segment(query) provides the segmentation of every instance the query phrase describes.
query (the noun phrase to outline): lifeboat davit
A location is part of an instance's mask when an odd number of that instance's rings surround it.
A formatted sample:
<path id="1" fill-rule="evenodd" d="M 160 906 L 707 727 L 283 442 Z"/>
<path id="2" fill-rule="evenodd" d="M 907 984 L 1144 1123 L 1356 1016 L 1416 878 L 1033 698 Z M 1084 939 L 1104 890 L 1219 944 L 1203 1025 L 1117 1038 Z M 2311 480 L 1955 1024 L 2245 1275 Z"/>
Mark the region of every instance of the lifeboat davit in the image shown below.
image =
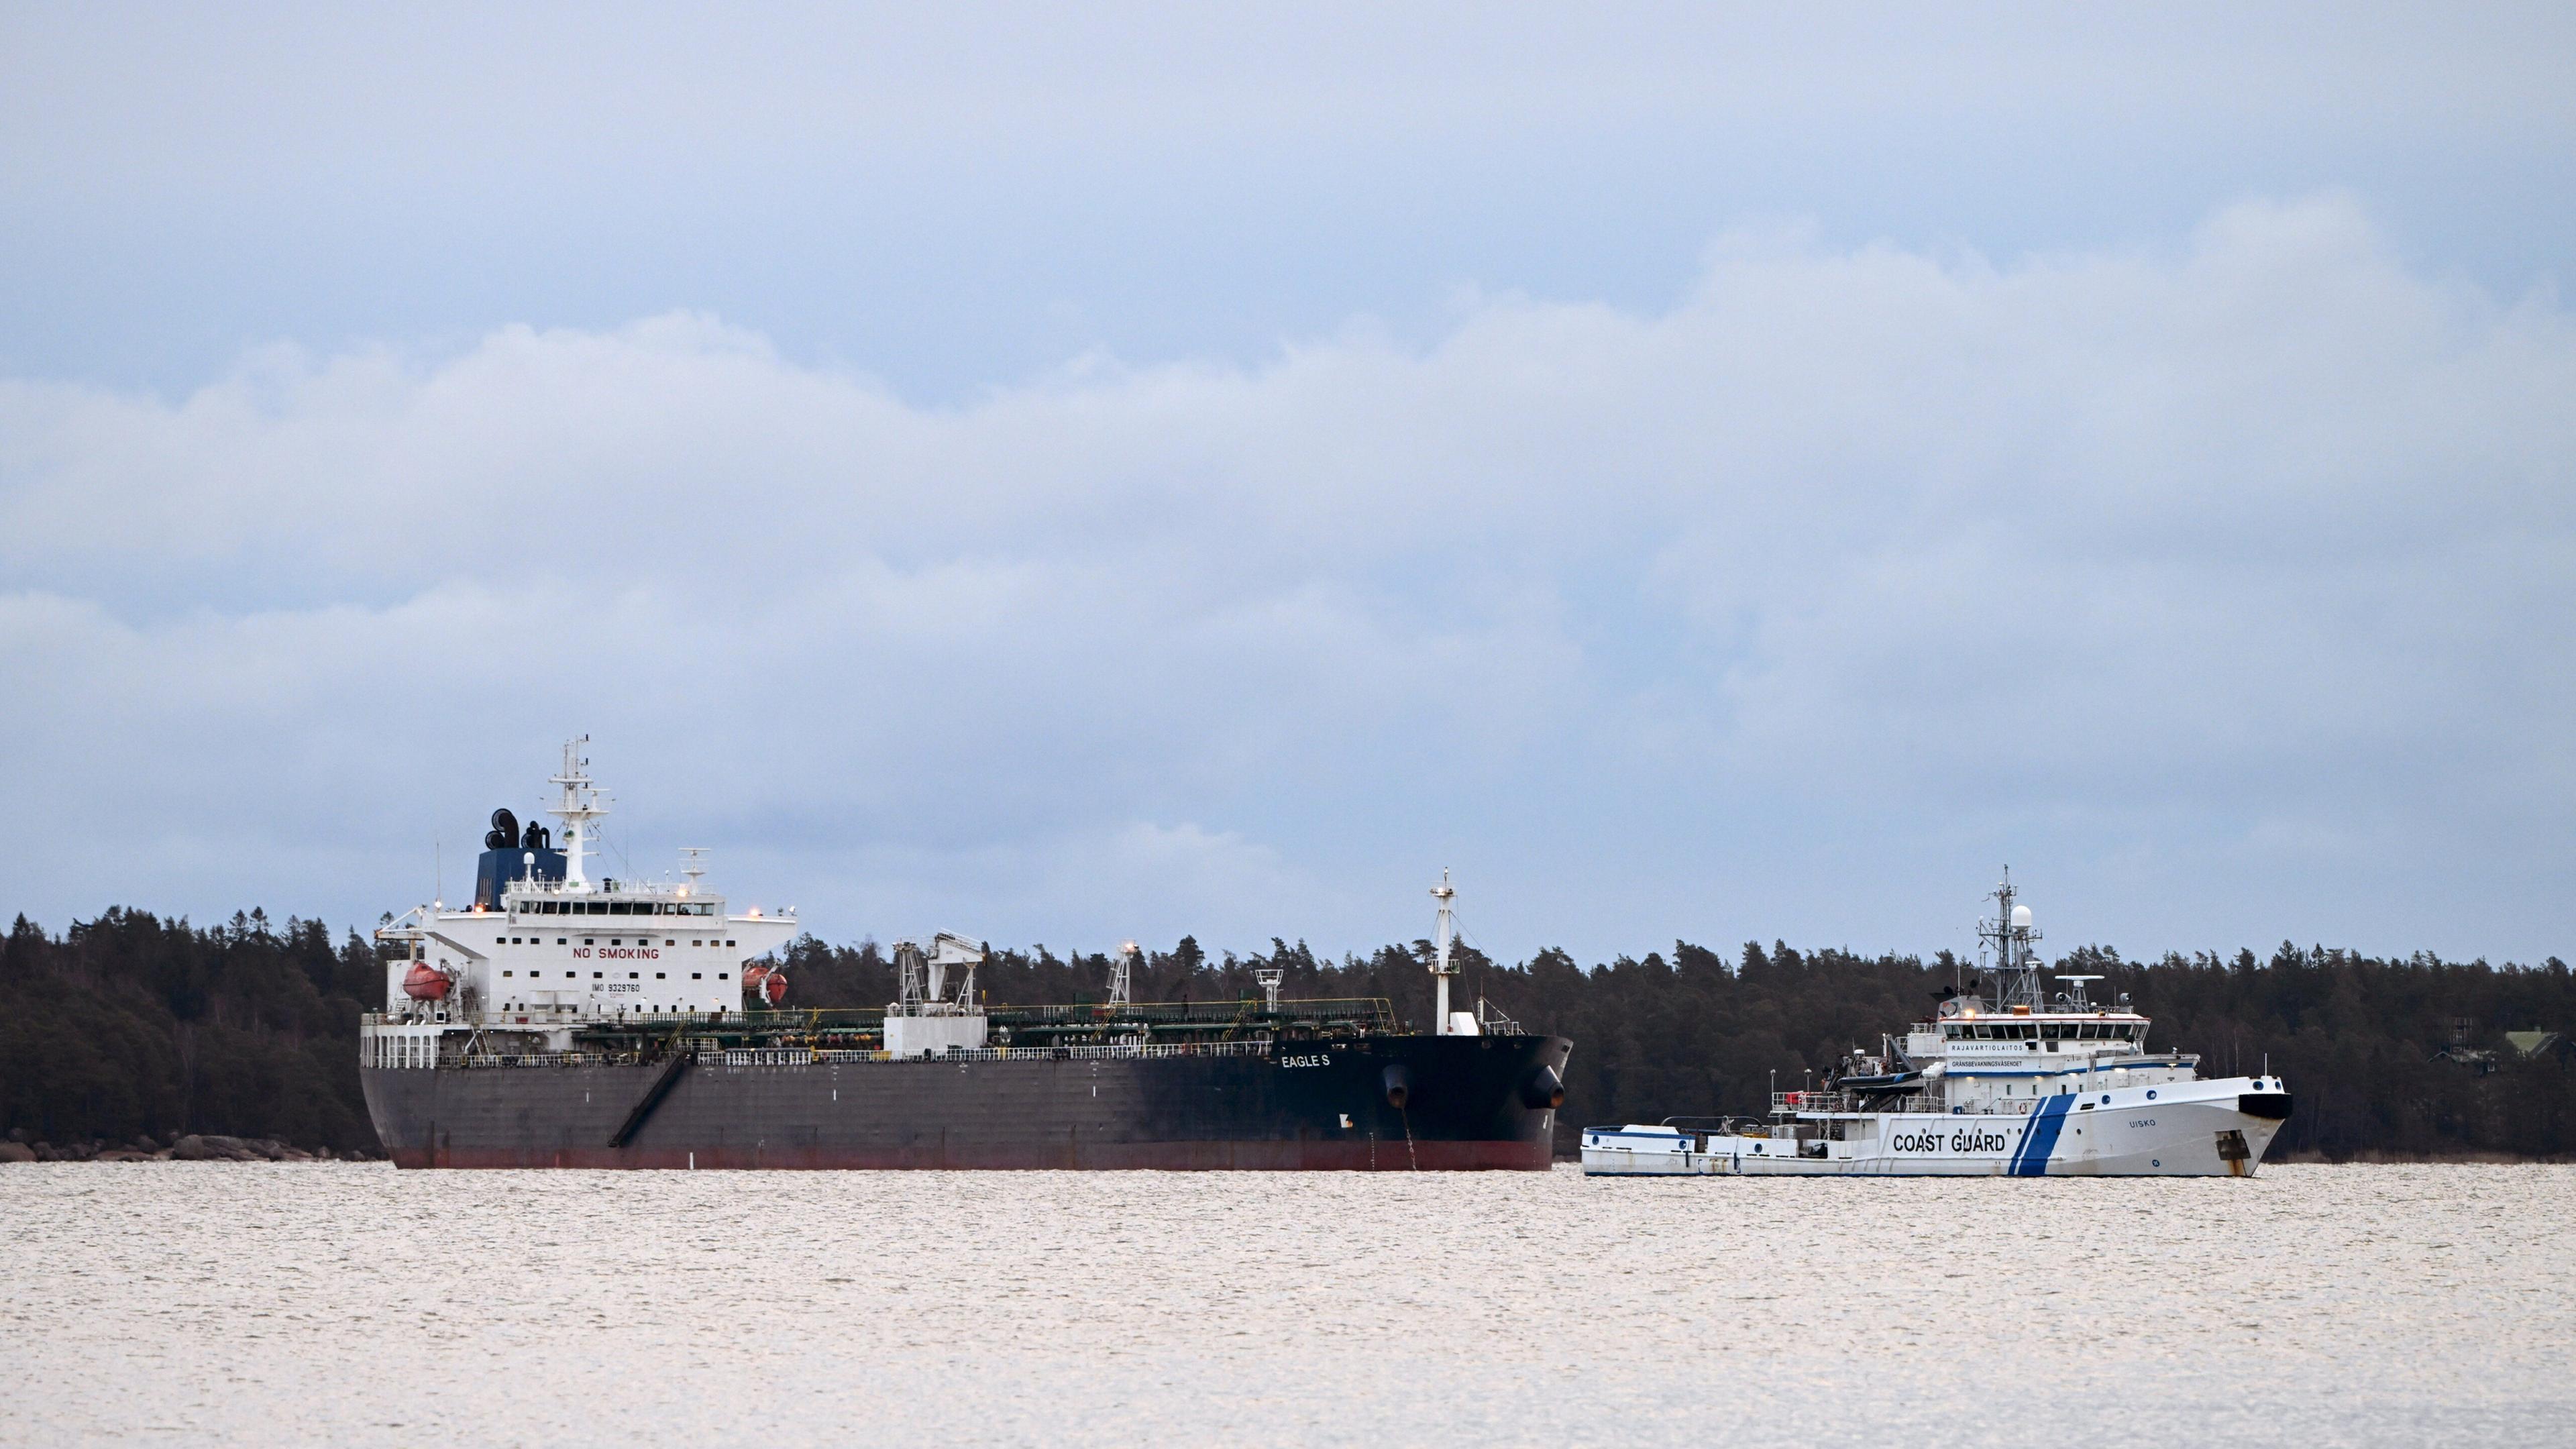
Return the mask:
<path id="1" fill-rule="evenodd" d="M 783 970 L 763 965 L 754 965 L 743 973 L 743 986 L 746 994 L 756 1003 L 774 1006 L 783 1002 L 787 989 L 787 979 Z"/>
<path id="2" fill-rule="evenodd" d="M 406 995 L 415 1000 L 426 1001 L 444 1001 L 454 984 L 448 975 L 424 962 L 414 963 L 406 975 L 403 985 Z"/>

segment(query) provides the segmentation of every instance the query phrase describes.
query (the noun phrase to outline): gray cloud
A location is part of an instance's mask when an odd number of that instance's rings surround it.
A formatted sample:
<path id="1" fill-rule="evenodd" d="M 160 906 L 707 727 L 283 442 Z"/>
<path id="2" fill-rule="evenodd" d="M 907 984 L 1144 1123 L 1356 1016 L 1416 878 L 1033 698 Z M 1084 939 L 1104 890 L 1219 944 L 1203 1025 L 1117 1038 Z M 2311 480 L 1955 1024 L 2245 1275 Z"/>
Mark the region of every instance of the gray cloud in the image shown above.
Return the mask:
<path id="1" fill-rule="evenodd" d="M 1420 884 L 1456 864 L 1489 947 L 1515 955 L 1557 940 L 1594 953 L 1761 932 L 1889 945 L 1948 945 L 2002 854 L 2031 872 L 2068 932 L 2144 949 L 2318 936 L 2381 948 L 2565 954 L 2569 855 L 2568 644 L 2576 634 L 2576 337 L 2554 296 L 2501 297 L 2403 265 L 2354 203 L 2331 197 L 2230 207 L 2170 244 L 2009 260 L 1748 230 L 1718 240 L 1686 295 L 1655 311 L 1484 294 L 1422 346 L 1357 323 L 1251 365 L 1131 365 L 1097 354 L 963 405 L 930 408 L 706 315 L 677 312 L 606 330 L 501 328 L 458 350 L 253 351 L 226 378 L 173 399 L 62 382 L 0 381 L 0 724 L 14 744 L 0 805 L 38 840 L 13 894 L 53 920 L 121 899 L 208 912 L 251 901 L 357 919 L 423 895 L 433 837 L 458 861 L 483 809 L 528 803 L 558 735 L 590 730 L 636 870 L 711 843 L 734 885 L 797 904 L 831 937 L 948 926 L 1089 947 L 1127 935 L 1351 945 L 1420 929 Z"/>

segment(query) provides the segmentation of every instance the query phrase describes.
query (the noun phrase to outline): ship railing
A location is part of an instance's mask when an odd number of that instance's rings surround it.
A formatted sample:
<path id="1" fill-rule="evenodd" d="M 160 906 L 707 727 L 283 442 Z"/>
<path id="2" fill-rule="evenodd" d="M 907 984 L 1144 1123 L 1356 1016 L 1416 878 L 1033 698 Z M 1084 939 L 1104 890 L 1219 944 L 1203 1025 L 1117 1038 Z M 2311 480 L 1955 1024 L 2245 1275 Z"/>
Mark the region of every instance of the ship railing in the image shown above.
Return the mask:
<path id="1" fill-rule="evenodd" d="M 855 1063 L 1086 1060 L 1226 1056 L 1267 1056 L 1273 1048 L 1269 1039 L 1183 1043 L 1145 1043 L 956 1049 L 933 1055 L 902 1057 L 880 1050 L 829 1048 L 808 1049 L 740 1049 L 700 1053 L 701 1062 L 731 1065 L 769 1065 L 796 1062 Z"/>
<path id="2" fill-rule="evenodd" d="M 1128 1043 L 1047 1047 L 994 1047 L 953 1050 L 930 1057 L 898 1058 L 882 1050 L 802 1047 L 698 1048 L 695 1059 L 702 1065 L 749 1066 L 892 1063 L 899 1060 L 940 1062 L 1148 1059 L 1183 1057 L 1262 1057 L 1271 1053 L 1274 1044 L 1268 1039 L 1184 1043 Z M 453 1069 L 497 1069 L 632 1065 L 648 1059 L 640 1052 L 577 1051 L 516 1053 L 477 1052 L 432 1054 L 422 1051 L 398 1054 L 387 1052 L 371 1057 L 371 1065 L 437 1067 Z"/>
<path id="3" fill-rule="evenodd" d="M 1771 1093 L 1771 1108 L 1772 1112 L 1847 1112 L 1857 1110 L 1856 1099 L 1852 1094 L 1828 1090 L 1803 1090 Z"/>
<path id="4" fill-rule="evenodd" d="M 1114 1008 L 1099 1004 L 984 1007 L 981 1012 L 996 1028 L 1073 1029 L 1112 1034 L 1129 1027 L 1144 1031 L 1174 1027 L 1195 1030 L 1218 1028 L 1259 1036 L 1277 1027 L 1342 1028 L 1359 1035 L 1397 1035 L 1401 1028 L 1390 1003 L 1382 998 L 1283 1002 L 1275 1013 L 1259 1002 L 1134 1003 Z M 484 1010 L 470 1022 L 460 1009 L 441 1019 L 459 1026 L 477 1025 L 494 1029 L 555 1029 L 612 1026 L 654 1031 L 714 1028 L 731 1032 L 869 1030 L 880 1027 L 887 1013 L 881 1008 L 806 1008 L 688 1012 L 623 1013 L 584 1008 L 576 1011 Z M 408 1017 L 371 1012 L 361 1016 L 367 1026 L 412 1024 Z"/>
<path id="5" fill-rule="evenodd" d="M 577 1051 L 554 1053 L 460 1053 L 440 1058 L 437 1065 L 444 1068 L 489 1069 L 512 1068 L 541 1068 L 630 1064 L 639 1059 L 635 1055 Z"/>
<path id="6" fill-rule="evenodd" d="M 1284 999 L 1272 1010 L 1258 997 L 1240 999 L 1181 1002 L 1088 1003 L 990 1007 L 988 1012 L 995 1020 L 1017 1025 L 1096 1025 L 1106 1022 L 1182 1023 L 1200 1025 L 1242 1022 L 1247 1025 L 1276 1022 L 1346 1024 L 1363 1030 L 1392 1034 L 1399 1026 L 1391 1002 L 1387 998 Z"/>

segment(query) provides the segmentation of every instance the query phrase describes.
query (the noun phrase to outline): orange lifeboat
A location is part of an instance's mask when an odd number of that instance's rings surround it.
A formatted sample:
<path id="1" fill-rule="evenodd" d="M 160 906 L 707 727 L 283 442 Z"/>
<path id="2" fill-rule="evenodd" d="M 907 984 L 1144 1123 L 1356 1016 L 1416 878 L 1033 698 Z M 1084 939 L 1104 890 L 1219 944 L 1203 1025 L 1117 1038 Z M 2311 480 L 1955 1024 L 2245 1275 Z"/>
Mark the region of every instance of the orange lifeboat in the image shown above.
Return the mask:
<path id="1" fill-rule="evenodd" d="M 416 1001 L 444 1001 L 454 984 L 448 975 L 424 962 L 417 962 L 409 970 L 403 982 L 405 994 Z"/>
<path id="2" fill-rule="evenodd" d="M 783 1002 L 787 989 L 787 978 L 782 970 L 764 965 L 754 965 L 743 973 L 743 988 L 754 1003 L 775 1006 Z"/>

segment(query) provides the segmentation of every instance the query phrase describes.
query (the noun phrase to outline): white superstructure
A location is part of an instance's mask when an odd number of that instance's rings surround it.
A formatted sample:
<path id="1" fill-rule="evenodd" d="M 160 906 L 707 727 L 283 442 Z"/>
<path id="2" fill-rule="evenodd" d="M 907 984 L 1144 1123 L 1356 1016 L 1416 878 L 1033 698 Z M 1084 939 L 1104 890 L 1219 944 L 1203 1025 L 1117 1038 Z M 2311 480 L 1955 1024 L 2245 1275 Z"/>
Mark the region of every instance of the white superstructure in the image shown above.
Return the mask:
<path id="1" fill-rule="evenodd" d="M 2195 1055 L 2147 1050 L 2148 1021 L 2122 999 L 2098 1008 L 2087 999 L 2092 975 L 2058 974 L 2061 991 L 2044 996 L 2030 910 L 2018 905 L 2008 875 L 1996 892 L 1997 917 L 1979 928 L 1996 991 L 1961 990 L 1944 999 L 1938 1014 L 1870 1055 L 1856 1052 L 1824 1089 L 1773 1092 L 1769 1115 L 1701 1130 L 1668 1124 L 1586 1128 L 1583 1163 L 1591 1175 L 1754 1174 L 1829 1175 L 2252 1175 L 2292 1105 L 2284 1083 L 2269 1074 L 2204 1081 Z"/>
<path id="2" fill-rule="evenodd" d="M 453 908 L 440 901 L 414 907 L 375 932 L 387 959 L 386 1023 L 448 1028 L 568 1028 L 585 1020 L 690 1015 L 743 1009 L 743 967 L 796 938 L 794 910 L 730 909 L 726 897 L 703 886 L 703 850 L 685 851 L 685 880 L 591 879 L 587 865 L 609 797 L 595 788 L 579 751 L 587 738 L 567 742 L 554 798 L 543 809 L 562 823 L 563 847 L 557 851 L 544 827 L 531 824 L 521 837 L 509 812 L 496 810 L 473 903 Z"/>

